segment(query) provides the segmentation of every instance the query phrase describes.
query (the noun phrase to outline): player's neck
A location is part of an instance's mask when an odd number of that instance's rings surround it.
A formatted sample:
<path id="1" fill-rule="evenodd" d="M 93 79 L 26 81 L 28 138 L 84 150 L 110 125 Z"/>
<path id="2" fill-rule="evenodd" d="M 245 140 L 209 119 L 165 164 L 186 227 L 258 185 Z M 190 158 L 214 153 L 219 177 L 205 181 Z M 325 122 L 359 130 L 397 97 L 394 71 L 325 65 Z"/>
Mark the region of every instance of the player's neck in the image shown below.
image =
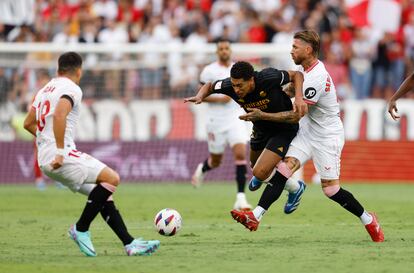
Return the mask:
<path id="1" fill-rule="evenodd" d="M 75 83 L 79 85 L 79 81 L 78 77 L 74 75 L 64 74 L 58 74 L 58 77 L 68 78 L 69 79 Z"/>
<path id="2" fill-rule="evenodd" d="M 302 62 L 302 64 L 301 64 L 305 71 L 309 71 L 307 70 L 314 66 L 315 66 L 318 61 L 318 59 L 314 57 L 310 58 Z"/>
<path id="3" fill-rule="evenodd" d="M 224 61 L 218 60 L 219 65 L 227 67 L 231 66 L 231 61 L 230 60 L 226 61 Z"/>

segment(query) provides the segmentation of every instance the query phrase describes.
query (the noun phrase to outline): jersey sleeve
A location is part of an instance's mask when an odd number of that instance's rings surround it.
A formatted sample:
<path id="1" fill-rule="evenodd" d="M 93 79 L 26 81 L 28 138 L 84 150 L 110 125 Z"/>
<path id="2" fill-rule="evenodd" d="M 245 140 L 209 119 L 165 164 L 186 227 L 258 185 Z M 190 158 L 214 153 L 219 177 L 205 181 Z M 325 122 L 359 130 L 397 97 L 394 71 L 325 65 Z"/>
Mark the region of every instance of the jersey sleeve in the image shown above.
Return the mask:
<path id="1" fill-rule="evenodd" d="M 74 107 L 80 104 L 82 99 L 82 92 L 78 86 L 75 87 L 71 86 L 70 89 L 68 89 L 64 91 L 60 94 L 60 97 L 68 97 L 72 100 L 73 106 Z"/>
<path id="2" fill-rule="evenodd" d="M 224 94 L 229 95 L 233 92 L 234 92 L 231 82 L 230 78 L 225 78 L 227 79 L 219 80 L 213 83 L 213 89 L 212 93 Z"/>
<path id="3" fill-rule="evenodd" d="M 308 81 L 305 81 L 303 85 L 303 98 L 305 102 L 306 103 L 311 105 L 316 104 L 321 96 L 325 90 L 326 78 L 322 77 L 316 77 L 318 78 L 313 78 Z"/>
<path id="4" fill-rule="evenodd" d="M 284 70 L 280 70 L 273 68 L 265 68 L 260 72 L 263 80 L 266 83 L 272 84 L 276 84 L 282 86 L 290 82 L 290 78 L 288 72 Z"/>

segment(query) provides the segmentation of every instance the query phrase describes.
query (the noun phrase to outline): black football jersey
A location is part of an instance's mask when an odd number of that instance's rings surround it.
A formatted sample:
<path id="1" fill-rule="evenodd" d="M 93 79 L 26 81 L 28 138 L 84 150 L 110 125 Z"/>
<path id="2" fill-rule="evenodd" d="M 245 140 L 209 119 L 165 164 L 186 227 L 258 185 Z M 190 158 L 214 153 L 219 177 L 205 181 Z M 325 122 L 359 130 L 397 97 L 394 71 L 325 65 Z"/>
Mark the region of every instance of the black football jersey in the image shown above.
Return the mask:
<path id="1" fill-rule="evenodd" d="M 254 74 L 255 89 L 243 98 L 238 97 L 232 86 L 230 78 L 217 81 L 213 84 L 213 92 L 227 95 L 230 97 L 246 110 L 248 108 L 258 108 L 264 112 L 273 113 L 288 111 L 292 110 L 293 106 L 291 100 L 287 94 L 283 91 L 282 86 L 290 82 L 288 71 L 278 70 L 274 68 L 266 68 L 259 72 L 255 71 Z M 259 130 L 266 133 L 277 132 L 288 130 L 298 131 L 298 124 L 293 124 L 260 120 L 253 122 L 254 130 Z"/>

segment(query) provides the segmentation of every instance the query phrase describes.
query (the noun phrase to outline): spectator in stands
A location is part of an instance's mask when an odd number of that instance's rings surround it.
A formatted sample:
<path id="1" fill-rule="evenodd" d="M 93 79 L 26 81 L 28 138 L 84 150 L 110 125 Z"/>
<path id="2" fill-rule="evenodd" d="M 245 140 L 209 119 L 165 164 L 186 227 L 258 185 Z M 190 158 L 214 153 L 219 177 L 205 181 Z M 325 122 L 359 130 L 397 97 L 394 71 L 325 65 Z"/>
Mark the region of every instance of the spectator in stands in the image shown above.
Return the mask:
<path id="1" fill-rule="evenodd" d="M 52 40 L 53 43 L 62 44 L 73 44 L 78 43 L 79 38 L 78 37 L 76 29 L 74 32 L 72 24 L 67 23 L 69 24 L 65 24 L 63 30 L 55 35 L 54 36 Z"/>
<path id="2" fill-rule="evenodd" d="M 139 95 L 140 99 L 157 99 L 161 98 L 161 86 L 164 75 L 164 69 L 162 66 L 162 58 L 161 54 L 157 53 L 145 53 L 141 61 L 143 62 L 145 68 L 140 71 L 140 81 L 142 88 L 140 96 Z M 152 17 L 149 23 L 144 30 L 138 42 L 141 43 L 147 43 L 148 45 L 157 44 L 163 44 L 169 42 L 171 39 L 171 34 L 169 30 L 166 26 L 162 24 L 160 16 Z"/>
<path id="3" fill-rule="evenodd" d="M 404 73 L 403 52 L 403 48 L 400 42 L 396 38 L 394 34 L 388 32 L 383 35 L 382 39 L 378 42 L 377 58 L 374 63 L 374 80 L 373 94 L 372 92 L 374 98 L 380 98 L 389 97 L 393 90 L 397 89 L 402 80 Z"/>
<path id="4" fill-rule="evenodd" d="M 103 17 L 111 20 L 115 20 L 118 14 L 118 9 L 117 2 L 113 0 L 96 0 L 92 5 L 92 11 L 95 15 L 99 17 Z"/>
<path id="5" fill-rule="evenodd" d="M 413 11 L 409 17 L 408 22 L 403 28 L 403 30 L 405 45 L 405 50 L 406 62 L 408 66 L 406 71 L 412 71 L 414 68 L 414 13 Z"/>
<path id="6" fill-rule="evenodd" d="M 10 83 L 8 79 L 5 75 L 5 72 L 3 68 L 1 66 L 0 69 L 0 104 L 1 104 L 7 101 L 10 88 Z"/>
<path id="7" fill-rule="evenodd" d="M 324 63 L 326 69 L 329 73 L 335 85 L 339 101 L 340 100 L 351 99 L 355 97 L 353 89 L 349 79 L 349 75 L 348 68 L 338 55 L 331 51 L 326 52 L 326 59 Z"/>
<path id="8" fill-rule="evenodd" d="M 369 98 L 370 96 L 372 76 L 372 62 L 374 57 L 375 51 L 374 46 L 368 38 L 363 29 L 359 28 L 355 28 L 354 33 L 354 38 L 351 44 L 351 56 L 349 64 L 350 75 L 352 84 L 356 93 L 356 99 L 362 99 Z M 339 82 L 334 80 L 335 83 Z"/>

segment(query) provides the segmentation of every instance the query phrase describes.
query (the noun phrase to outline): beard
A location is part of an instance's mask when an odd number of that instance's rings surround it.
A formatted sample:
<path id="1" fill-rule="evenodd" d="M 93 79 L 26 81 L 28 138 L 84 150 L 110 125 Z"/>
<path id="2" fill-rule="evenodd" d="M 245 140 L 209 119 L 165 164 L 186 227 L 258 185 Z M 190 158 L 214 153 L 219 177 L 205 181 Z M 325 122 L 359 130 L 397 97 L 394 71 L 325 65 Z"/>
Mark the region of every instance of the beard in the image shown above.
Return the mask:
<path id="1" fill-rule="evenodd" d="M 299 57 L 294 58 L 293 56 L 292 58 L 293 60 L 296 65 L 300 65 L 303 61 L 303 58 Z"/>

